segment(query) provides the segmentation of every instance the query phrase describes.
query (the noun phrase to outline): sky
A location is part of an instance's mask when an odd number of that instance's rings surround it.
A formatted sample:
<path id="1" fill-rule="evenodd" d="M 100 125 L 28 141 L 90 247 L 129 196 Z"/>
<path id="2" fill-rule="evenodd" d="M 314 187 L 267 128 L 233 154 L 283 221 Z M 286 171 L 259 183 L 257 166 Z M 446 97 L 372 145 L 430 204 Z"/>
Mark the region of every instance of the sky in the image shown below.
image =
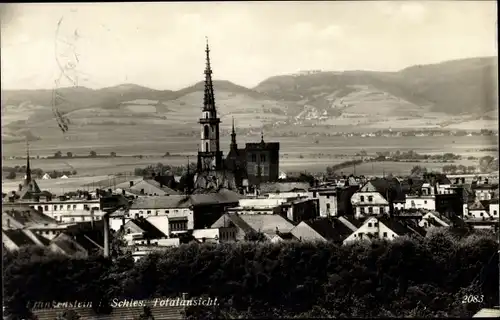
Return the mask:
<path id="1" fill-rule="evenodd" d="M 415 64 L 427 64 L 456 59 L 497 55 L 497 16 L 496 1 L 390 1 L 284 2 L 204 2 L 126 3 L 1 4 L 1 89 L 50 89 L 56 86 L 69 86 L 71 81 L 81 86 L 99 88 L 131 83 L 159 90 L 177 90 L 203 80 L 205 36 L 209 39 L 214 80 L 226 80 L 248 87 L 253 87 L 270 76 L 293 73 L 303 70 L 319 69 L 327 71 L 359 70 L 396 71 Z M 56 83 L 61 74 L 61 67 L 67 76 Z M 69 62 L 73 62 L 74 70 L 66 68 Z"/>

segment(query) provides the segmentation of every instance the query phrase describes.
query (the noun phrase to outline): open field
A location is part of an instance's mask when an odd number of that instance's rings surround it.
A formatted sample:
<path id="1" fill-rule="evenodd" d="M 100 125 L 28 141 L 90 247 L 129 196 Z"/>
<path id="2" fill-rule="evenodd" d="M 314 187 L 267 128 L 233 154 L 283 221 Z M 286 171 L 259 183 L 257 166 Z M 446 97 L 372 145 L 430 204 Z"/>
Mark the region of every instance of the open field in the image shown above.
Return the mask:
<path id="1" fill-rule="evenodd" d="M 413 150 L 419 153 L 441 153 L 450 152 L 460 154 L 465 154 L 473 149 L 478 149 L 498 147 L 498 137 L 476 136 L 451 137 L 447 136 L 425 137 L 317 137 L 311 135 L 298 137 L 271 137 L 264 134 L 264 138 L 267 142 L 274 141 L 280 141 L 280 154 L 303 154 L 303 155 L 320 153 L 332 155 L 345 154 L 355 154 L 362 150 L 367 151 L 370 155 L 380 151 L 404 151 Z M 199 141 L 198 137 L 174 136 L 165 136 L 157 133 L 153 128 L 140 136 L 134 136 L 122 129 L 110 130 L 106 137 L 94 136 L 93 130 L 86 133 L 87 137 L 71 134 L 64 136 L 60 134 L 57 139 L 35 141 L 30 144 L 31 155 L 52 156 L 55 152 L 60 151 L 65 155 L 67 151 L 79 155 L 88 155 L 92 150 L 100 154 L 109 155 L 113 151 L 120 155 L 162 155 L 166 152 L 173 154 L 196 154 Z M 8 158 L 12 156 L 25 156 L 25 142 L 2 144 L 2 156 Z M 241 149 L 246 142 L 260 142 L 260 135 L 253 136 L 237 136 L 237 141 Z M 221 135 L 221 147 L 226 155 L 229 148 L 230 140 L 229 135 Z"/>
<path id="2" fill-rule="evenodd" d="M 57 195 L 66 192 L 75 191 L 79 189 L 82 190 L 92 190 L 92 188 L 87 187 L 83 187 L 83 185 L 109 178 L 106 176 L 94 176 L 92 177 L 79 177 L 64 179 L 52 179 L 48 180 L 38 179 L 36 180 L 41 190 L 46 190 L 51 192 Z M 22 175 L 20 178 L 10 181 L 2 181 L 2 192 L 6 193 L 12 191 L 17 190 L 18 186 L 22 179 Z"/>

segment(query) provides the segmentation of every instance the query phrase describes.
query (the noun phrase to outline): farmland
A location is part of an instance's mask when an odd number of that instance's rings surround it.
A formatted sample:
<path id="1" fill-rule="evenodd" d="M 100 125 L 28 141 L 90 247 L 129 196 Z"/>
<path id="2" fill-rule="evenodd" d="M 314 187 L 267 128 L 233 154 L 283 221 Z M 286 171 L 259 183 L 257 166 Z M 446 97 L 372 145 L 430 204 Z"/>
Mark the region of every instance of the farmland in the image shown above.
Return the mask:
<path id="1" fill-rule="evenodd" d="M 64 180 L 38 180 L 41 188 L 56 192 L 63 189 L 68 191 L 80 188 L 82 185 L 94 182 L 119 173 L 132 174 L 135 168 L 160 163 L 176 166 L 185 165 L 189 156 L 191 161 L 196 161 L 197 138 L 180 136 L 158 138 L 148 141 L 140 141 L 115 140 L 114 143 L 105 139 L 96 140 L 95 144 L 86 146 L 63 139 L 56 144 L 49 146 L 37 141 L 32 144 L 31 155 L 43 157 L 50 156 L 60 150 L 64 156 L 68 151 L 76 155 L 88 155 L 91 150 L 106 156 L 115 151 L 119 156 L 115 158 L 87 158 L 33 159 L 31 163 L 32 168 L 41 168 L 46 172 L 68 170 L 77 170 L 77 176 Z M 447 152 L 459 154 L 465 157 L 471 156 L 478 157 L 489 155 L 495 156 L 495 151 L 480 151 L 487 148 L 494 150 L 497 146 L 496 137 L 375 137 L 371 138 L 351 137 L 310 137 L 287 137 L 265 137 L 265 141 L 280 141 L 280 169 L 286 172 L 325 172 L 326 167 L 354 159 L 356 154 L 363 150 L 369 155 L 374 155 L 378 152 L 389 151 L 393 152 L 413 150 L 422 154 L 442 154 Z M 395 175 L 408 174 L 413 166 L 418 165 L 424 166 L 431 170 L 439 170 L 448 163 L 424 162 L 385 162 L 364 163 L 341 171 L 345 174 L 381 175 L 391 173 Z M 24 144 L 8 144 L 3 146 L 3 156 L 7 158 L 1 163 L 5 168 L 25 165 L 25 159 L 8 159 L 9 156 L 21 156 L 25 155 Z M 3 181 L 2 186 L 3 190 L 15 190 L 21 178 L 18 174 L 18 178 L 12 181 Z M 252 137 L 240 137 L 238 141 L 241 148 L 245 142 L 259 141 L 259 136 Z M 477 165 L 477 160 L 464 160 L 453 162 L 457 165 Z M 225 155 L 228 151 L 229 140 L 225 136 L 220 143 Z M 141 159 L 132 155 L 143 155 Z M 162 157 L 168 151 L 170 156 Z"/>

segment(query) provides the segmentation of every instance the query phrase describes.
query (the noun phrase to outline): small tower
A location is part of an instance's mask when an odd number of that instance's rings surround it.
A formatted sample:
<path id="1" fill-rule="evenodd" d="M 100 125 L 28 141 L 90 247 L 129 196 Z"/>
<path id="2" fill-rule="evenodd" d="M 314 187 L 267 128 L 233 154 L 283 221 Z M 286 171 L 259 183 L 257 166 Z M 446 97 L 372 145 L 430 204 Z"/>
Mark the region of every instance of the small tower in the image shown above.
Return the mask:
<path id="1" fill-rule="evenodd" d="M 26 173 L 25 184 L 28 185 L 31 181 L 32 179 L 31 174 L 30 163 L 29 146 L 28 140 L 26 140 L 26 146 L 27 156 Z"/>
<path id="2" fill-rule="evenodd" d="M 199 121 L 201 128 L 201 141 L 200 149 L 198 152 L 198 164 L 197 166 L 199 171 L 205 171 L 220 170 L 222 167 L 222 151 L 220 151 L 219 130 L 220 120 L 217 115 L 212 78 L 212 72 L 210 64 L 209 47 L 207 39 L 206 50 L 206 59 L 205 78 L 204 99 L 203 103 L 202 116 Z"/>

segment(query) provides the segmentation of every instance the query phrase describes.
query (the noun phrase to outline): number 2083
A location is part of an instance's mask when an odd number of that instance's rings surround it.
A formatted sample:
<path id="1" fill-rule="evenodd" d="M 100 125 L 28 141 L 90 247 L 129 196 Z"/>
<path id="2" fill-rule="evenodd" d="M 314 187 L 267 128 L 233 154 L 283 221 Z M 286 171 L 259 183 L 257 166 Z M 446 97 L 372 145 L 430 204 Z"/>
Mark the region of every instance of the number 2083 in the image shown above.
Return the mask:
<path id="1" fill-rule="evenodd" d="M 464 304 L 473 303 L 479 303 L 483 302 L 484 296 L 482 295 L 465 295 L 462 300 L 463 305 Z"/>

